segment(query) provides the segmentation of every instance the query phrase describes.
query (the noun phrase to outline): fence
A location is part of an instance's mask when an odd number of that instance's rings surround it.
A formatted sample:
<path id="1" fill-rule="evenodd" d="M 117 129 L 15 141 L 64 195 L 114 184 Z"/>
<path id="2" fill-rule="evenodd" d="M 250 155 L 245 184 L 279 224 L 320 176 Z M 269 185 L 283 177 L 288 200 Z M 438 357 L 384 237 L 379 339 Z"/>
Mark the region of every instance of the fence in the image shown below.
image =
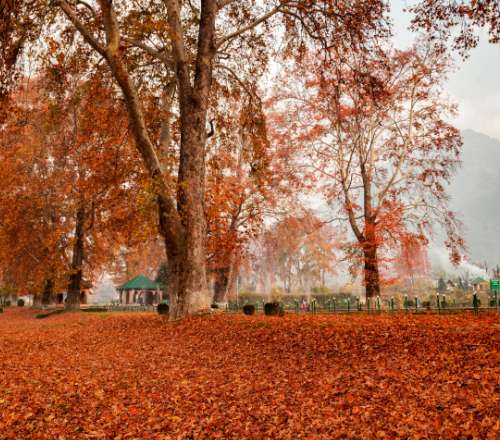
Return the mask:
<path id="1" fill-rule="evenodd" d="M 463 311 L 472 311 L 477 314 L 486 311 L 498 312 L 499 300 L 496 290 L 489 298 L 488 304 L 481 306 L 478 296 L 474 292 L 471 303 L 457 303 L 453 300 L 448 300 L 445 294 L 436 294 L 434 301 L 422 301 L 416 297 L 412 300 L 405 296 L 402 302 L 395 300 L 395 298 L 383 299 L 379 297 L 368 299 L 363 303 L 359 297 L 354 299 L 339 300 L 334 297 L 326 298 L 322 301 L 314 299 L 305 305 L 298 300 L 282 303 L 286 312 L 299 314 L 302 313 L 309 313 L 313 314 L 320 313 L 393 313 L 397 312 L 416 313 L 449 313 Z M 240 304 L 228 303 L 226 307 L 226 312 L 239 312 L 246 303 Z M 259 301 L 254 303 L 257 312 L 263 312 L 265 301 Z"/>

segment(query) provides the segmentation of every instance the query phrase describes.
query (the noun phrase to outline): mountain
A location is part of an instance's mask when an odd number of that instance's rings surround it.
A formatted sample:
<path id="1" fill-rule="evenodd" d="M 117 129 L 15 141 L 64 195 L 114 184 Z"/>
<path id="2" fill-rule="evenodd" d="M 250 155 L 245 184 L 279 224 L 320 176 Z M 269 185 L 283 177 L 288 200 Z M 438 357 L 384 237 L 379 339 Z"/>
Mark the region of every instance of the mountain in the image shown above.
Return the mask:
<path id="1" fill-rule="evenodd" d="M 488 262 L 490 267 L 500 262 L 500 141 L 471 130 L 462 131 L 464 142 L 461 167 L 457 172 L 449 188 L 452 209 L 458 212 L 464 226 L 464 233 L 471 262 Z"/>

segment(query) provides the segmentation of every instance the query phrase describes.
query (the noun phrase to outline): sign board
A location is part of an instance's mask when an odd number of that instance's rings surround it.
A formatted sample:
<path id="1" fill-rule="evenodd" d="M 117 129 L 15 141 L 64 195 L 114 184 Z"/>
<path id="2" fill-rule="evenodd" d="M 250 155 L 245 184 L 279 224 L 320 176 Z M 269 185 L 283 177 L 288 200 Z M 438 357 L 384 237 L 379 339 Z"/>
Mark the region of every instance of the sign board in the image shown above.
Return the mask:
<path id="1" fill-rule="evenodd" d="M 494 279 L 490 280 L 490 290 L 500 290 L 500 280 L 498 279 Z"/>

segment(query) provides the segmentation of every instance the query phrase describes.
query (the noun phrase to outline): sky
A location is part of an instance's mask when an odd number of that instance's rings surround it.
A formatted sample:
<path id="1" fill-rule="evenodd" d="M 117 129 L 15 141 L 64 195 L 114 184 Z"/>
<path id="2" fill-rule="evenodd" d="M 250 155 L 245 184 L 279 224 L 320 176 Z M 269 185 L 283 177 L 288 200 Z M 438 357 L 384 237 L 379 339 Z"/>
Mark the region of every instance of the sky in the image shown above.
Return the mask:
<path id="1" fill-rule="evenodd" d="M 483 32 L 478 47 L 472 50 L 468 59 L 464 61 L 459 56 L 455 56 L 456 62 L 456 71 L 450 74 L 449 79 L 445 85 L 445 90 L 451 100 L 459 104 L 459 115 L 453 122 L 460 130 L 471 129 L 500 140 L 500 44 L 495 45 L 488 43 L 486 32 Z M 417 34 L 408 30 L 412 14 L 402 11 L 409 2 L 405 0 L 391 0 L 391 13 L 394 25 L 394 41 L 397 47 L 404 48 L 411 46 Z"/>

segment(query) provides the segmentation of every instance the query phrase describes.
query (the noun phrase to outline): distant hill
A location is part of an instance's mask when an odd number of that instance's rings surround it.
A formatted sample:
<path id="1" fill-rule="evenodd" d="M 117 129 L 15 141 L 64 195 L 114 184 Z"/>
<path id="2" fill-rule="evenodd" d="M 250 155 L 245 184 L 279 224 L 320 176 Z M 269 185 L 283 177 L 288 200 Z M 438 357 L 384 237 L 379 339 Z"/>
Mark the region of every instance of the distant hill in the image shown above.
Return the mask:
<path id="1" fill-rule="evenodd" d="M 452 209 L 460 213 L 460 217 L 464 224 L 465 236 L 471 262 L 478 262 L 487 261 L 490 267 L 494 264 L 500 263 L 500 141 L 471 130 L 462 131 L 464 142 L 462 161 L 462 166 L 457 172 L 450 186 L 451 204 Z"/>

